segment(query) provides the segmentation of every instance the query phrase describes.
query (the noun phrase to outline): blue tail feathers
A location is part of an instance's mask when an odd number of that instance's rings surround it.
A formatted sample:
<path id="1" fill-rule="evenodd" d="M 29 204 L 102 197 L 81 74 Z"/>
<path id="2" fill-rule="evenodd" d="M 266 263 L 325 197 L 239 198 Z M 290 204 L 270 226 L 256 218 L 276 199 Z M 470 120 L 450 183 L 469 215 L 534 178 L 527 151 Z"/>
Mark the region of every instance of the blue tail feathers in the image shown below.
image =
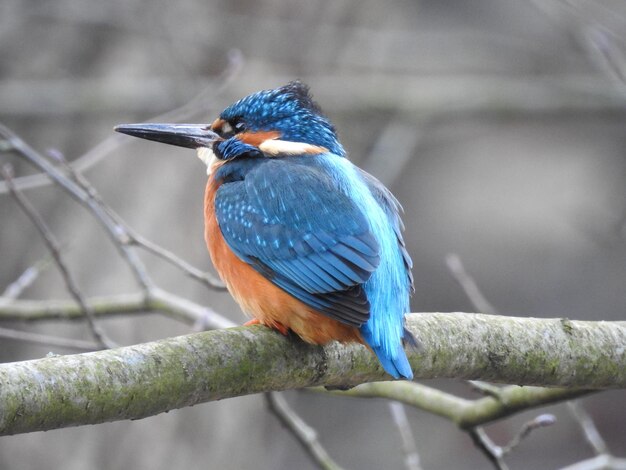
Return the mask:
<path id="1" fill-rule="evenodd" d="M 413 373 L 407 357 L 402 347 L 398 347 L 397 356 L 393 358 L 385 355 L 384 351 L 379 347 L 373 349 L 386 372 L 397 379 L 403 378 L 409 380 L 413 380 Z"/>
<path id="2" fill-rule="evenodd" d="M 390 348 L 386 348 L 382 345 L 374 343 L 371 333 L 368 328 L 361 327 L 361 332 L 365 341 L 372 349 L 379 360 L 385 371 L 396 379 L 402 379 L 413 380 L 413 374 L 412 369 L 402 345 L 402 341 L 399 339 L 390 352 Z"/>

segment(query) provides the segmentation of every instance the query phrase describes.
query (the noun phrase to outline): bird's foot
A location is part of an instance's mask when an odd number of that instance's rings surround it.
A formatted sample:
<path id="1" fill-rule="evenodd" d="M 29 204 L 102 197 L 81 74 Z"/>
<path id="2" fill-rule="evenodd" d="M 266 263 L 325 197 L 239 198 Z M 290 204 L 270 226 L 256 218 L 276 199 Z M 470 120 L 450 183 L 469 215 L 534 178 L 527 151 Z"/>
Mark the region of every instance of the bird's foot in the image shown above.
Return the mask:
<path id="1" fill-rule="evenodd" d="M 289 334 L 289 328 L 284 325 L 280 323 L 276 322 L 272 327 L 276 330 L 280 332 L 283 336 L 288 336 Z"/>
<path id="2" fill-rule="evenodd" d="M 278 322 L 274 322 L 271 326 L 267 325 L 265 326 L 268 326 L 273 329 L 276 330 L 285 336 L 288 336 L 289 332 L 289 328 L 282 324 Z M 244 326 L 257 325 L 257 324 L 266 325 L 259 320 L 260 319 L 254 318 L 244 323 Z"/>

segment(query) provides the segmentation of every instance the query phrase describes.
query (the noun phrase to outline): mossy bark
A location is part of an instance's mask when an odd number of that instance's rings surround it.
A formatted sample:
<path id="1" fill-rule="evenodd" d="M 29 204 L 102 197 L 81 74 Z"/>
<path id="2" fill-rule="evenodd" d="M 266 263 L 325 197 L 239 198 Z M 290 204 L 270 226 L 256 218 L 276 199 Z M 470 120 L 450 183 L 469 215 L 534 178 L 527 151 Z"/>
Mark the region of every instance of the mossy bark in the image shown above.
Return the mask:
<path id="1" fill-rule="evenodd" d="M 0 365 L 0 434 L 11 434 L 127 419 L 138 419 L 174 409 L 214 400 L 271 390 L 281 390 L 318 385 L 344 386 L 389 379 L 368 350 L 362 346 L 333 344 L 322 348 L 305 344 L 295 338 L 282 336 L 261 326 L 252 326 L 199 333 L 116 349 L 76 355 L 60 356 Z M 626 322 L 584 322 L 564 320 L 503 317 L 474 314 L 431 313 L 409 315 L 408 326 L 422 343 L 418 351 L 410 351 L 410 359 L 417 378 L 441 377 L 475 379 L 523 385 L 561 386 L 590 389 L 626 388 Z"/>

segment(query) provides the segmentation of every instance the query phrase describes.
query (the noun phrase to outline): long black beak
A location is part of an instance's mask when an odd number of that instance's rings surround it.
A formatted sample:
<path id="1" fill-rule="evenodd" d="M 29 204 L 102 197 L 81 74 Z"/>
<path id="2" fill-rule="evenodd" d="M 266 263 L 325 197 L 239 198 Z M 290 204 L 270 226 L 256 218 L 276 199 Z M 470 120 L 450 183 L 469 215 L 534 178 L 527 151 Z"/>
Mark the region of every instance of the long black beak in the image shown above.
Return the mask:
<path id="1" fill-rule="evenodd" d="M 116 126 L 114 130 L 121 133 L 136 137 L 177 146 L 196 149 L 202 147 L 210 147 L 213 142 L 220 139 L 220 136 L 211 130 L 209 125 L 205 124 L 174 124 L 152 123 L 142 123 L 138 124 L 124 124 Z"/>

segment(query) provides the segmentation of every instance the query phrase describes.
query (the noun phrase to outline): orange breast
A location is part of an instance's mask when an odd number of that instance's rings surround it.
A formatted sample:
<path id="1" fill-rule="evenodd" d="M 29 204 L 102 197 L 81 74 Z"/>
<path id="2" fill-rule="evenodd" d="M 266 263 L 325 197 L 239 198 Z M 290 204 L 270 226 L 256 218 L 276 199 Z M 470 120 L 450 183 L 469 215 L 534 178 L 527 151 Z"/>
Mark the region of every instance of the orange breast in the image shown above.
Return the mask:
<path id="1" fill-rule="evenodd" d="M 292 330 L 305 341 L 314 344 L 324 344 L 334 340 L 345 342 L 363 342 L 358 329 L 344 324 L 321 314 L 273 284 L 236 256 L 224 240 L 215 215 L 215 196 L 219 186 L 211 175 L 207 184 L 205 196 L 205 238 L 212 262 L 231 294 L 246 314 L 256 318 L 263 324 L 272 328 L 278 328 L 281 324 Z"/>

